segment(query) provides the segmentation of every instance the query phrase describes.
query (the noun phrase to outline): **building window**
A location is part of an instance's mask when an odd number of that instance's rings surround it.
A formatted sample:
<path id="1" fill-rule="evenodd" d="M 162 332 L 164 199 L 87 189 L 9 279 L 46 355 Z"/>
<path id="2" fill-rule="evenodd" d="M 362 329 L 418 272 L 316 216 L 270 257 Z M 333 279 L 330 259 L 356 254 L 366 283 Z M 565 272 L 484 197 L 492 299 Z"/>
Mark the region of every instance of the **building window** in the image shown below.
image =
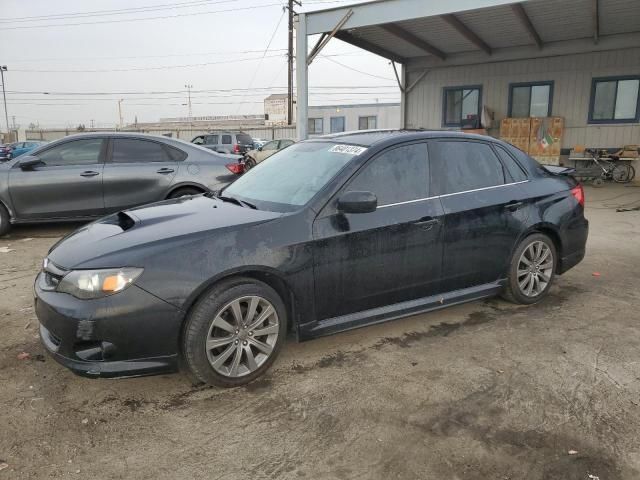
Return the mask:
<path id="1" fill-rule="evenodd" d="M 359 119 L 358 123 L 359 123 L 358 129 L 360 130 L 375 129 L 377 128 L 377 117 L 375 116 L 360 116 Z"/>
<path id="2" fill-rule="evenodd" d="M 553 82 L 536 82 L 532 83 L 518 83 L 510 84 L 508 114 L 509 117 L 516 118 L 539 117 L 546 117 L 551 116 L 552 109 L 553 87 Z"/>
<path id="3" fill-rule="evenodd" d="M 345 130 L 345 117 L 331 117 L 330 120 L 330 133 L 335 133 L 344 132 Z"/>
<path id="4" fill-rule="evenodd" d="M 476 128 L 480 128 L 481 98 L 482 88 L 479 86 L 467 86 L 463 87 L 444 87 L 443 112 L 443 126 L 449 127 Z"/>
<path id="5" fill-rule="evenodd" d="M 589 114 L 589 123 L 631 123 L 638 122 L 640 118 L 640 76 L 627 76 L 621 77 L 593 78 Z"/>
<path id="6" fill-rule="evenodd" d="M 321 118 L 309 118 L 308 121 L 308 134 L 322 134 L 323 132 L 323 119 Z"/>

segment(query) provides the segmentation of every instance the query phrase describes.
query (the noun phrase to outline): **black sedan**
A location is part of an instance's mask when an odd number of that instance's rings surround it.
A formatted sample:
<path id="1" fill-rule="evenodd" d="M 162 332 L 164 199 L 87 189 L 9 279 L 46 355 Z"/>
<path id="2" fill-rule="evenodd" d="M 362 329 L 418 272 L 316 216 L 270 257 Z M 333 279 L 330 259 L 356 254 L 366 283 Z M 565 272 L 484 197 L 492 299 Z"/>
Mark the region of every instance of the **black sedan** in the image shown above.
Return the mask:
<path id="1" fill-rule="evenodd" d="M 220 189 L 235 179 L 244 170 L 239 157 L 215 153 L 189 143 L 164 137 L 131 133 L 104 132 L 73 135 L 37 148 L 14 159 L 0 164 L 0 235 L 8 232 L 12 224 L 69 220 L 74 221 L 98 218 L 110 213 L 151 202 Z"/>
<path id="2" fill-rule="evenodd" d="M 485 137 L 457 133 L 380 131 L 329 136 L 298 143 L 270 157 L 219 193 L 170 200 L 145 207 L 124 210 L 80 229 L 52 247 L 35 284 L 37 312 L 43 344 L 59 362 L 85 377 L 133 376 L 177 370 L 180 358 L 201 381 L 222 386 L 245 384 L 264 373 L 276 358 L 289 329 L 302 340 L 500 294 L 518 304 L 532 304 L 544 298 L 556 276 L 565 272 L 583 259 L 588 231 L 582 187 L 560 167 L 544 167 L 511 145 Z"/>

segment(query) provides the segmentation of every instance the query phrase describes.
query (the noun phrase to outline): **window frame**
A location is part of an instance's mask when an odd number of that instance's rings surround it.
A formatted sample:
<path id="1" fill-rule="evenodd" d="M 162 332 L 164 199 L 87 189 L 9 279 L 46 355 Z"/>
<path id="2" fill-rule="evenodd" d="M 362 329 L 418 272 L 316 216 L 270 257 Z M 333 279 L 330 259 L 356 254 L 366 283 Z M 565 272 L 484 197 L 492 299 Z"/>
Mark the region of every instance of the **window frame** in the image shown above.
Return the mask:
<path id="1" fill-rule="evenodd" d="M 358 117 L 358 130 L 376 130 L 377 128 L 377 115 L 362 115 Z M 367 123 L 367 127 L 363 129 L 359 127 L 362 119 L 366 119 Z M 375 123 L 375 127 L 369 128 L 369 119 L 370 119 L 373 118 Z"/>
<path id="2" fill-rule="evenodd" d="M 531 118 L 531 95 L 532 87 L 541 86 L 549 86 L 549 94 L 546 117 L 552 116 L 553 107 L 554 85 L 554 81 L 535 81 L 531 82 L 518 82 L 509 84 L 508 109 L 507 118 Z M 528 116 L 526 117 L 512 117 L 513 99 L 513 92 L 514 88 L 521 88 L 523 87 L 529 87 L 530 91 L 529 101 Z M 533 117 L 536 118 L 544 118 L 542 117 Z"/>
<path id="3" fill-rule="evenodd" d="M 482 83 L 477 85 L 469 85 L 459 86 L 443 87 L 442 100 L 442 127 L 454 127 L 461 128 L 462 124 L 462 117 L 459 123 L 447 123 L 446 119 L 447 115 L 446 103 L 447 93 L 451 91 L 464 90 L 471 90 L 475 89 L 479 91 L 478 98 L 478 104 L 477 113 L 479 121 L 480 121 L 482 111 L 483 89 Z"/>
<path id="4" fill-rule="evenodd" d="M 620 76 L 592 77 L 588 117 L 588 124 L 615 124 L 640 123 L 640 75 L 618 75 Z M 615 109 L 617 98 L 618 86 L 619 82 L 625 80 L 636 80 L 639 82 L 635 117 L 628 119 L 594 119 L 593 116 L 595 104 L 596 87 L 597 83 L 603 82 L 616 82 L 613 110 L 615 117 Z"/>
<path id="5" fill-rule="evenodd" d="M 308 121 L 307 122 L 308 134 L 315 135 L 322 135 L 324 132 L 324 118 L 322 117 L 311 117 L 306 120 Z M 319 131 L 315 129 L 315 123 L 318 119 L 320 122 L 320 129 Z M 312 132 L 309 128 L 308 128 L 311 121 L 315 122 L 314 123 L 314 128 Z"/>

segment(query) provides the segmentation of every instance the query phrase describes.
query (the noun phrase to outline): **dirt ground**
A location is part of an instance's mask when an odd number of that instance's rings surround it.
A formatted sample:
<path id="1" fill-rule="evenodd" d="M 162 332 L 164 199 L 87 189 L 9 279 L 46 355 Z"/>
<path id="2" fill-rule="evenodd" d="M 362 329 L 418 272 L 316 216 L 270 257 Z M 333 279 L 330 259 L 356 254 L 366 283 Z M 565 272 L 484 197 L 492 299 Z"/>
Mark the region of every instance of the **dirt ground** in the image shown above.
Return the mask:
<path id="1" fill-rule="evenodd" d="M 48 248 L 73 226 L 20 227 L 0 243 L 12 251 L 0 254 L 0 469 L 0 478 L 190 479 L 481 479 L 634 480 L 640 477 L 640 211 L 615 213 L 615 205 L 640 205 L 640 187 L 586 188 L 591 233 L 586 260 L 557 280 L 548 299 L 536 306 L 518 307 L 497 299 L 472 303 L 304 343 L 287 342 L 282 355 L 266 376 L 245 388 L 225 390 L 194 385 L 185 374 L 122 380 L 93 380 L 77 377 L 50 359 L 40 345 L 32 303 L 32 281 Z M 17 358 L 23 351 L 30 354 L 29 360 Z"/>

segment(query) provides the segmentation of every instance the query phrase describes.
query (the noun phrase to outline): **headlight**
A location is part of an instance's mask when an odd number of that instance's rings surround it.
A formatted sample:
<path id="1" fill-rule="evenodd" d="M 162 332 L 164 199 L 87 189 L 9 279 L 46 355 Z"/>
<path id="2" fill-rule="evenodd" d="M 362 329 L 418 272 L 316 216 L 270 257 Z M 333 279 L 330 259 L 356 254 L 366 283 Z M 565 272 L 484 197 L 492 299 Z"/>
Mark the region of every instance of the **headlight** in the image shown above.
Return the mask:
<path id="1" fill-rule="evenodd" d="M 59 283 L 56 289 L 59 292 L 68 293 L 79 299 L 93 299 L 108 296 L 123 291 L 133 283 L 142 273 L 144 269 L 138 268 L 130 268 L 126 268 L 95 270 L 80 270 L 72 271 L 65 275 Z"/>

